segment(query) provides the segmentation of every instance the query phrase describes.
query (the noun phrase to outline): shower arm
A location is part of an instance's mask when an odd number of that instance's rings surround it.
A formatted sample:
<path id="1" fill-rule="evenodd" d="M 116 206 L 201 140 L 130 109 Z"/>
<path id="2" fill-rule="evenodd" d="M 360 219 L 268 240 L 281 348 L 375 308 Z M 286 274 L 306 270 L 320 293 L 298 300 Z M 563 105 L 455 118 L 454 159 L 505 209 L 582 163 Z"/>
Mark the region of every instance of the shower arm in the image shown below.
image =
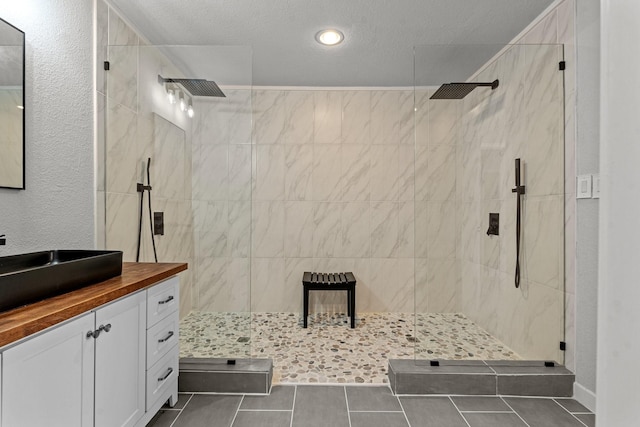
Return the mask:
<path id="1" fill-rule="evenodd" d="M 519 157 L 515 161 L 515 188 L 512 189 L 512 193 L 516 193 L 517 200 L 516 225 L 516 261 L 514 282 L 517 289 L 520 285 L 520 247 L 521 225 L 521 198 L 525 193 L 525 186 L 521 184 L 521 162 Z"/>

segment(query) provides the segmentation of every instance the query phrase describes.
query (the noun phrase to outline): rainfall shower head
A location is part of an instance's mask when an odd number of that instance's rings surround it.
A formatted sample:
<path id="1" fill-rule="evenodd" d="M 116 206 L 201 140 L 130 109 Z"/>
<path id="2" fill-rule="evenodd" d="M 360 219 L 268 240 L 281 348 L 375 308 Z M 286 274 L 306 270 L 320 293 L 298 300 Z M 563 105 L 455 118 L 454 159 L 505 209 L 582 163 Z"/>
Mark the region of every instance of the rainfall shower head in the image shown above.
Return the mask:
<path id="1" fill-rule="evenodd" d="M 166 78 L 164 78 L 158 74 L 158 80 L 160 84 L 168 83 L 179 84 L 188 92 L 193 96 L 220 97 L 226 97 L 219 87 L 214 81 L 210 81 L 203 79 Z"/>
<path id="2" fill-rule="evenodd" d="M 429 99 L 462 99 L 477 87 L 490 87 L 495 90 L 499 85 L 499 81 L 497 79 L 490 83 L 467 82 L 461 83 L 455 83 L 443 84 Z"/>

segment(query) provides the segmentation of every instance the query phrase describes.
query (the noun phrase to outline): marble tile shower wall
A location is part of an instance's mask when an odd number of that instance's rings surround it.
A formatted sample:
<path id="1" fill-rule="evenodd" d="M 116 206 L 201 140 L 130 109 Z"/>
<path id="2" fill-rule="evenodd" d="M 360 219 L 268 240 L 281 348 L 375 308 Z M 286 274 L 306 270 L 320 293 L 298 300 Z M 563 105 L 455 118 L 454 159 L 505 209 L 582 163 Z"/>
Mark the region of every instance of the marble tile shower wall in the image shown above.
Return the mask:
<path id="1" fill-rule="evenodd" d="M 460 102 L 447 100 L 434 101 L 429 99 L 435 90 L 418 89 L 416 93 L 415 169 L 415 285 L 416 311 L 421 313 L 430 312 L 444 313 L 460 311 L 459 263 L 456 257 L 457 230 L 456 191 L 456 179 L 457 171 L 465 170 L 469 164 L 457 162 L 457 144 L 460 134 Z"/>
<path id="2" fill-rule="evenodd" d="M 175 74 L 179 71 L 155 48 L 148 46 L 103 0 L 97 3 L 97 37 L 96 41 L 98 121 L 97 161 L 98 167 L 97 199 L 98 203 L 98 236 L 104 236 L 103 240 L 98 242 L 99 247 L 123 250 L 125 261 L 135 261 L 138 230 L 139 195 L 136 191 L 136 182 L 146 182 L 146 164 L 148 156 L 152 158 L 151 169 L 153 211 L 164 212 L 165 234 L 154 237 L 160 262 L 192 262 L 194 254 L 191 196 L 191 166 L 190 125 L 184 114 L 175 114 L 174 107 L 165 102 L 164 88 L 157 83 L 157 75 L 163 72 Z M 145 199 L 141 253 L 141 261 L 153 261 L 147 203 Z M 181 316 L 191 311 L 191 294 L 192 270 L 181 274 Z M 110 71 L 103 71 L 103 63 L 107 59 L 110 63 Z"/>
<path id="3" fill-rule="evenodd" d="M 226 312 L 248 312 L 250 299 L 251 211 L 251 168 L 252 160 L 251 131 L 251 90 L 233 90 L 224 88 L 226 98 L 197 98 L 194 104 L 195 110 L 192 153 L 193 159 L 193 202 L 195 257 L 194 269 L 196 276 L 194 299 L 194 308 L 201 311 Z"/>
<path id="4" fill-rule="evenodd" d="M 500 78 L 500 87 L 494 92 L 476 90 L 463 101 L 460 112 L 461 133 L 457 145 L 457 172 L 456 209 L 460 226 L 456 255 L 460 266 L 460 304 L 463 312 L 525 358 L 563 360 L 558 343 L 564 339 L 565 274 L 564 270 L 565 240 L 565 169 L 564 76 L 558 69 L 558 62 L 563 60 L 563 47 L 558 45 L 558 14 L 555 10 L 521 40 L 522 45 L 514 46 L 478 74 L 475 79 L 489 81 Z M 527 193 L 523 217 L 521 264 L 522 276 L 520 290 L 514 287 L 515 235 L 515 203 L 513 194 L 515 157 L 524 161 L 524 181 Z M 485 236 L 489 212 L 500 212 L 500 236 Z M 547 45 L 527 45 L 527 43 L 554 43 Z"/>
<path id="5" fill-rule="evenodd" d="M 206 310 L 228 310 L 237 296 L 228 292 L 229 286 L 249 291 L 249 279 L 246 275 L 249 249 L 251 254 L 251 311 L 300 312 L 302 303 L 301 280 L 303 271 L 353 271 L 358 279 L 357 306 L 359 312 L 376 311 L 409 312 L 413 310 L 414 244 L 414 180 L 413 91 L 254 90 L 250 100 L 247 92 L 232 91 L 228 100 L 213 101 L 208 105 L 198 104 L 204 123 L 197 127 L 200 155 L 194 155 L 195 187 L 196 198 L 200 187 L 217 187 L 221 192 L 208 195 L 207 207 L 220 215 L 209 227 L 218 231 L 201 235 L 200 246 L 214 246 L 206 265 L 216 265 L 213 284 L 199 281 L 200 308 Z M 316 294 L 311 304 L 324 311 L 344 311 L 345 296 L 340 293 Z M 253 113 L 253 133 L 245 133 L 245 126 L 236 126 L 237 132 L 228 130 L 228 124 L 250 120 L 250 115 L 239 113 L 238 109 Z M 216 158 L 216 168 L 198 168 L 209 152 Z"/>

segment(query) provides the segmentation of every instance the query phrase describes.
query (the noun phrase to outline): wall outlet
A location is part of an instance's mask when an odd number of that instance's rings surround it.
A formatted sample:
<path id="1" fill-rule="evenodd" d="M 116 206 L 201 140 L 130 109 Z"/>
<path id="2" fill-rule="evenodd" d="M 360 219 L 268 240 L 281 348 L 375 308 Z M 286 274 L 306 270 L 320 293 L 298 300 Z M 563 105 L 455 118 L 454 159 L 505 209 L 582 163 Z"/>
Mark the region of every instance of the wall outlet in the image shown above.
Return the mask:
<path id="1" fill-rule="evenodd" d="M 579 175 L 577 178 L 577 189 L 576 198 L 579 199 L 592 198 L 592 175 Z"/>

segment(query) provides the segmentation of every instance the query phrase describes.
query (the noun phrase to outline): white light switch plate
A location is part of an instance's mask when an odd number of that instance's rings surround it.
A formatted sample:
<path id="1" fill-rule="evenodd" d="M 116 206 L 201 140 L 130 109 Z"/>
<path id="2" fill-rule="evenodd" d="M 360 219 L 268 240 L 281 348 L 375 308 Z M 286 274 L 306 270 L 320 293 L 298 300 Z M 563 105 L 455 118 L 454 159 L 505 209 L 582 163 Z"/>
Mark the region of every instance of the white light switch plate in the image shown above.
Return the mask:
<path id="1" fill-rule="evenodd" d="M 598 174 L 594 174 L 592 180 L 592 198 L 597 199 L 601 198 L 600 197 L 600 175 Z"/>
<path id="2" fill-rule="evenodd" d="M 592 175 L 579 175 L 577 178 L 577 188 L 576 199 L 592 198 Z"/>

